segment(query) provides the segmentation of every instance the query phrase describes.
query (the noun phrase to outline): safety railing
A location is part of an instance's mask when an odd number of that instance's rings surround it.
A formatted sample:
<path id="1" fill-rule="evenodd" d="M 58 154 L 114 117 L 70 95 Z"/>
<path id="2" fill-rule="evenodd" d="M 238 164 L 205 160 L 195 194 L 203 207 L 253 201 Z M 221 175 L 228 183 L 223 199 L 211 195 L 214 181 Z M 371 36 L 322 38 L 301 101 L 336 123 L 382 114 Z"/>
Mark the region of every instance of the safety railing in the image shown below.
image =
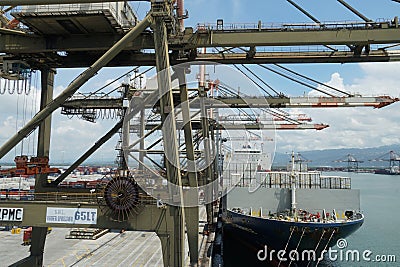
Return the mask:
<path id="1" fill-rule="evenodd" d="M 196 27 L 196 32 L 201 32 L 213 30 L 229 31 L 252 30 L 263 30 L 278 31 L 307 30 L 327 30 L 350 29 L 377 28 L 382 28 L 395 27 L 396 25 L 390 20 L 385 20 L 381 19 L 375 22 L 353 21 L 339 21 L 315 23 L 264 23 L 260 21 L 257 23 L 224 23 L 220 21 L 216 23 L 198 23 Z"/>

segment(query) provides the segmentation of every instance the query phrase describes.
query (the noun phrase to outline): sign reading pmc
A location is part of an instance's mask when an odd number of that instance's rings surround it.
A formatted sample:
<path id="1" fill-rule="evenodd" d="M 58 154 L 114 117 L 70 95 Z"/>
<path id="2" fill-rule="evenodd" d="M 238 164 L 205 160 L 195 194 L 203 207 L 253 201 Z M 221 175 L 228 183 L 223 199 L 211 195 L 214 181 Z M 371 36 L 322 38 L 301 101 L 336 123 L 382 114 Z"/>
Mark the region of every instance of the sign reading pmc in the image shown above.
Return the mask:
<path id="1" fill-rule="evenodd" d="M 8 208 L 0 207 L 0 221 L 22 221 L 23 217 L 23 208 Z"/>

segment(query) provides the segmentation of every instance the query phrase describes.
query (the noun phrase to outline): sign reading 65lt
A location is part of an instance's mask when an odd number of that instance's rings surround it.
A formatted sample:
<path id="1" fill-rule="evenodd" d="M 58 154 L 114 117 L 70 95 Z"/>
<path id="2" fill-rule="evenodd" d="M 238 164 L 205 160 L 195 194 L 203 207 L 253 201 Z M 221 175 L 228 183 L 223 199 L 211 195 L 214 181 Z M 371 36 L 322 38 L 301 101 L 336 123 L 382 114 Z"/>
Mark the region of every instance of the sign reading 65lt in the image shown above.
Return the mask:
<path id="1" fill-rule="evenodd" d="M 52 223 L 75 224 L 97 224 L 97 209 L 75 208 L 65 208 L 47 207 L 46 218 L 46 223 Z"/>

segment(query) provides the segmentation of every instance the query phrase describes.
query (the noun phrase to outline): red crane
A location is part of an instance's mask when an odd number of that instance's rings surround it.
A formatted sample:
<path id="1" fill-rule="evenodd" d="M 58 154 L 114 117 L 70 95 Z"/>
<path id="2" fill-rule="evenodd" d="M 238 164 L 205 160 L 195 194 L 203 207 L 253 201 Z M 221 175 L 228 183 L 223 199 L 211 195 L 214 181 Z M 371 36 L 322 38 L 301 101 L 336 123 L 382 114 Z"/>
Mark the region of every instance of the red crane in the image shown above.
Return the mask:
<path id="1" fill-rule="evenodd" d="M 0 170 L 0 175 L 7 176 L 34 175 L 39 174 L 60 173 L 60 170 L 57 168 L 51 168 L 48 163 L 49 161 L 48 157 L 29 157 L 25 155 L 16 156 L 14 160 L 16 164 L 15 168 L 4 169 Z"/>

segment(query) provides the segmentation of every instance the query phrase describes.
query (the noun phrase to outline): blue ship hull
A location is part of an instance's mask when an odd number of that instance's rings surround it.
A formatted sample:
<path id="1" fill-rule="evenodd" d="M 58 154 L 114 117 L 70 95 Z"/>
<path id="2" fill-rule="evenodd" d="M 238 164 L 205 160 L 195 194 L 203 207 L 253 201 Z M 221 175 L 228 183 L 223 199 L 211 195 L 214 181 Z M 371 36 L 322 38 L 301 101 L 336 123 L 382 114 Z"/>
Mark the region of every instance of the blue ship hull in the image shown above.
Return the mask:
<path id="1" fill-rule="evenodd" d="M 306 250 L 311 251 L 315 251 L 316 259 L 319 258 L 323 250 L 327 250 L 335 245 L 339 239 L 347 237 L 360 228 L 365 218 L 360 214 L 356 214 L 356 219 L 340 222 L 299 222 L 273 219 L 251 216 L 227 210 L 226 216 L 224 216 L 224 230 L 230 232 L 234 232 L 239 235 L 244 239 L 250 240 L 257 249 L 262 249 L 267 246 L 268 251 L 274 250 L 275 254 L 280 250 L 284 250 L 288 253 L 295 250 L 300 254 Z"/>

